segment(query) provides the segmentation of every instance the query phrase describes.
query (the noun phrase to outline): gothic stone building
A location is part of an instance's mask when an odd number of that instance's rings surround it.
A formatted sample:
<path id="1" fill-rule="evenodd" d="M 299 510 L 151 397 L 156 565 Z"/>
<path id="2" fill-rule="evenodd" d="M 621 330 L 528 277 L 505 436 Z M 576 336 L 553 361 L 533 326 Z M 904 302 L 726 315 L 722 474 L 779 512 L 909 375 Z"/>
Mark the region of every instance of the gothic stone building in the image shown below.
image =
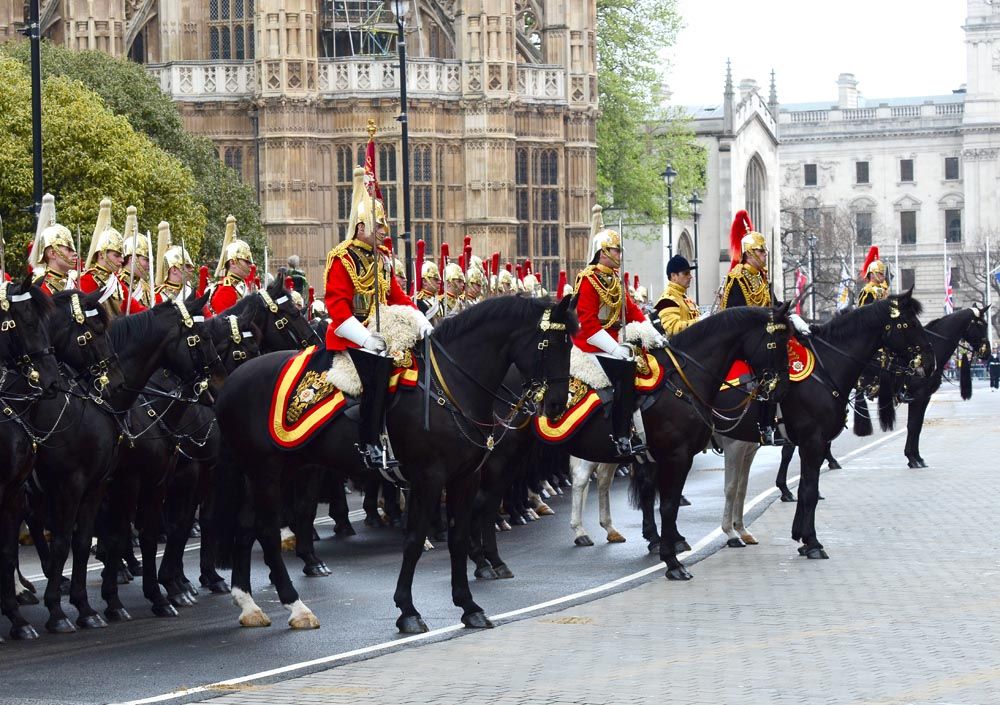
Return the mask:
<path id="1" fill-rule="evenodd" d="M 42 0 L 41 24 L 44 37 L 71 48 L 98 50 L 144 63 L 179 105 L 187 129 L 215 140 L 221 158 L 256 187 L 274 261 L 299 253 L 313 282 L 319 279 L 327 251 L 344 236 L 350 208 L 352 168 L 362 159 L 368 118 L 377 121 L 378 173 L 395 234 L 402 229 L 402 164 L 395 0 Z M 476 253 L 500 251 L 505 259 L 531 257 L 551 288 L 561 267 L 577 271 L 585 263 L 596 184 L 596 0 L 411 0 L 402 4 L 407 40 L 407 77 L 413 233 L 435 251 L 447 241 L 456 255 L 464 235 L 471 235 Z M 0 0 L 0 41 L 13 39 L 24 23 L 24 0 Z"/>

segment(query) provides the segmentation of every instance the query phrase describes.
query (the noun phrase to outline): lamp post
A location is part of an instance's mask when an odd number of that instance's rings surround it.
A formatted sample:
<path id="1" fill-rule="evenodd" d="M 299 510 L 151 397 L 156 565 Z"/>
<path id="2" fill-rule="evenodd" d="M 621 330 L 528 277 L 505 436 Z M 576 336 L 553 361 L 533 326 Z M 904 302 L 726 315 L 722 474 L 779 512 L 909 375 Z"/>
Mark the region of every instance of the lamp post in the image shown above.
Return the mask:
<path id="1" fill-rule="evenodd" d="M 811 287 L 810 298 L 810 317 L 812 321 L 816 321 L 816 288 L 814 279 L 815 277 L 815 246 L 818 240 L 817 236 L 813 234 L 809 234 L 807 238 L 809 246 L 809 286 Z"/>
<path id="2" fill-rule="evenodd" d="M 668 249 L 669 257 L 673 257 L 672 214 L 672 185 L 678 173 L 672 167 L 668 162 L 665 170 L 661 175 L 667 187 L 668 201 Z"/>
<path id="3" fill-rule="evenodd" d="M 688 201 L 692 211 L 694 234 L 694 265 L 698 267 L 698 229 L 699 213 L 698 209 L 702 201 L 699 197 L 696 190 Z M 696 268 L 695 273 L 695 303 L 700 304 L 699 297 L 700 280 L 697 274 L 698 270 Z"/>
<path id="4" fill-rule="evenodd" d="M 400 122 L 401 130 L 403 209 L 403 239 L 406 269 L 410 280 L 413 284 L 413 290 L 417 291 L 421 274 L 413 271 L 411 221 L 411 203 L 408 132 L 407 93 L 406 62 L 406 45 L 404 27 L 404 20 L 410 13 L 410 0 L 394 0 L 394 11 L 397 28 L 397 45 L 399 61 L 400 89 L 400 113 L 396 119 Z"/>
<path id="5" fill-rule="evenodd" d="M 32 212 L 37 220 L 41 205 L 43 190 L 42 159 L 41 108 L 40 34 L 39 0 L 28 0 L 28 8 L 29 14 L 27 26 L 20 32 L 30 39 L 31 93 L 32 128 L 33 146 L 33 197 L 34 201 Z"/>

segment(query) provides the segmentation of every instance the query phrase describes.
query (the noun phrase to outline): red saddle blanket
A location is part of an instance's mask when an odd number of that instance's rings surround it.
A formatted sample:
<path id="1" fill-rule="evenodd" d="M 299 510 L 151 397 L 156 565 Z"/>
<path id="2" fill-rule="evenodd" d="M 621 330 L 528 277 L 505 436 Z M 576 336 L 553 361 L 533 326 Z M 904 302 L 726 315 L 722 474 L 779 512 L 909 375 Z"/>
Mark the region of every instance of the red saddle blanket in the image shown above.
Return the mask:
<path id="1" fill-rule="evenodd" d="M 788 357 L 788 370 L 790 382 L 802 382 L 811 375 L 815 366 L 815 357 L 812 352 L 794 337 L 790 337 L 787 345 Z M 732 385 L 744 384 L 754 373 L 744 360 L 736 360 L 725 379 L 726 383 L 720 388 L 725 389 Z"/>
<path id="2" fill-rule="evenodd" d="M 272 395 L 269 413 L 269 430 L 272 441 L 281 448 L 294 449 L 304 444 L 319 430 L 346 408 L 351 398 L 326 379 L 333 354 L 311 346 L 288 360 L 279 373 Z M 409 387 L 416 386 L 419 372 L 416 358 L 407 353 L 400 362 L 403 366 L 396 368 L 389 380 L 389 391 L 393 394 L 400 386 Z"/>
<path id="3" fill-rule="evenodd" d="M 540 415 L 533 418 L 533 425 L 536 433 L 541 440 L 551 443 L 562 443 L 569 439 L 595 411 L 599 409 L 604 403 L 596 391 L 580 380 L 572 378 L 570 382 L 570 394 L 566 410 L 557 418 L 552 420 Z M 636 394 L 650 394 L 663 385 L 664 371 L 652 354 L 646 352 L 638 364 L 635 380 Z"/>

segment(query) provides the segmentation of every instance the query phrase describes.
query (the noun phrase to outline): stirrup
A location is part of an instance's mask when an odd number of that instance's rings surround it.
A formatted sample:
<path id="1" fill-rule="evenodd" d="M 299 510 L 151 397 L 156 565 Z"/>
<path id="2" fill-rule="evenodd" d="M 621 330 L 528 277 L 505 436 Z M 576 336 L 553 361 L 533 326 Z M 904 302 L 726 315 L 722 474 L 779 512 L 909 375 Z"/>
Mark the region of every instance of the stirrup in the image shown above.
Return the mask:
<path id="1" fill-rule="evenodd" d="M 647 447 L 638 436 L 634 435 L 630 438 L 625 436 L 617 438 L 612 436 L 612 441 L 619 457 L 630 462 L 634 459 L 639 459 L 638 456 L 647 452 Z"/>
<path id="2" fill-rule="evenodd" d="M 761 426 L 760 431 L 761 445 L 772 446 L 782 446 L 787 444 L 787 441 L 781 435 L 776 433 L 775 427 L 769 425 L 767 426 Z"/>
<path id="3" fill-rule="evenodd" d="M 372 443 L 362 444 L 354 444 L 360 454 L 366 470 L 373 471 L 378 471 L 384 475 L 399 467 L 399 463 L 393 456 L 389 449 L 380 445 Z"/>

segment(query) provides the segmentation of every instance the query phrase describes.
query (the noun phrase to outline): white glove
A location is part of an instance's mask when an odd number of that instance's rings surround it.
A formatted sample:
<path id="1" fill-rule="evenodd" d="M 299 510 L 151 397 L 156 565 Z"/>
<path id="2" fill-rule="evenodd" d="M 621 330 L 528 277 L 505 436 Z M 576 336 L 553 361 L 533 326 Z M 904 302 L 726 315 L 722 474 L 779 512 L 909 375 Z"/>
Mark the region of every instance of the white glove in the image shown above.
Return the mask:
<path id="1" fill-rule="evenodd" d="M 617 357 L 616 348 L 621 347 L 615 339 L 604 329 L 600 329 L 587 339 L 587 343 L 599 349 L 606 354 Z"/>
<path id="2" fill-rule="evenodd" d="M 337 336 L 350 341 L 359 347 L 366 347 L 366 343 L 372 335 L 370 331 L 359 321 L 353 315 L 341 322 L 335 329 L 334 332 Z"/>
<path id="3" fill-rule="evenodd" d="M 421 339 L 425 338 L 432 333 L 434 329 L 433 326 L 425 315 L 418 309 L 414 309 L 419 333 Z"/>
<path id="4" fill-rule="evenodd" d="M 798 314 L 793 313 L 788 315 L 788 319 L 797 333 L 803 336 L 807 336 L 811 335 L 811 330 L 809 326 Z"/>
<path id="5" fill-rule="evenodd" d="M 387 350 L 387 344 L 381 335 L 372 333 L 368 337 L 362 345 L 363 349 L 377 353 L 381 353 Z"/>
<path id="6" fill-rule="evenodd" d="M 616 344 L 615 349 L 608 353 L 613 357 L 622 360 L 629 360 L 633 358 L 633 349 L 625 345 Z"/>
<path id="7" fill-rule="evenodd" d="M 668 342 L 666 336 L 657 332 L 656 336 L 653 340 L 653 347 L 658 348 L 663 348 L 667 346 Z"/>

